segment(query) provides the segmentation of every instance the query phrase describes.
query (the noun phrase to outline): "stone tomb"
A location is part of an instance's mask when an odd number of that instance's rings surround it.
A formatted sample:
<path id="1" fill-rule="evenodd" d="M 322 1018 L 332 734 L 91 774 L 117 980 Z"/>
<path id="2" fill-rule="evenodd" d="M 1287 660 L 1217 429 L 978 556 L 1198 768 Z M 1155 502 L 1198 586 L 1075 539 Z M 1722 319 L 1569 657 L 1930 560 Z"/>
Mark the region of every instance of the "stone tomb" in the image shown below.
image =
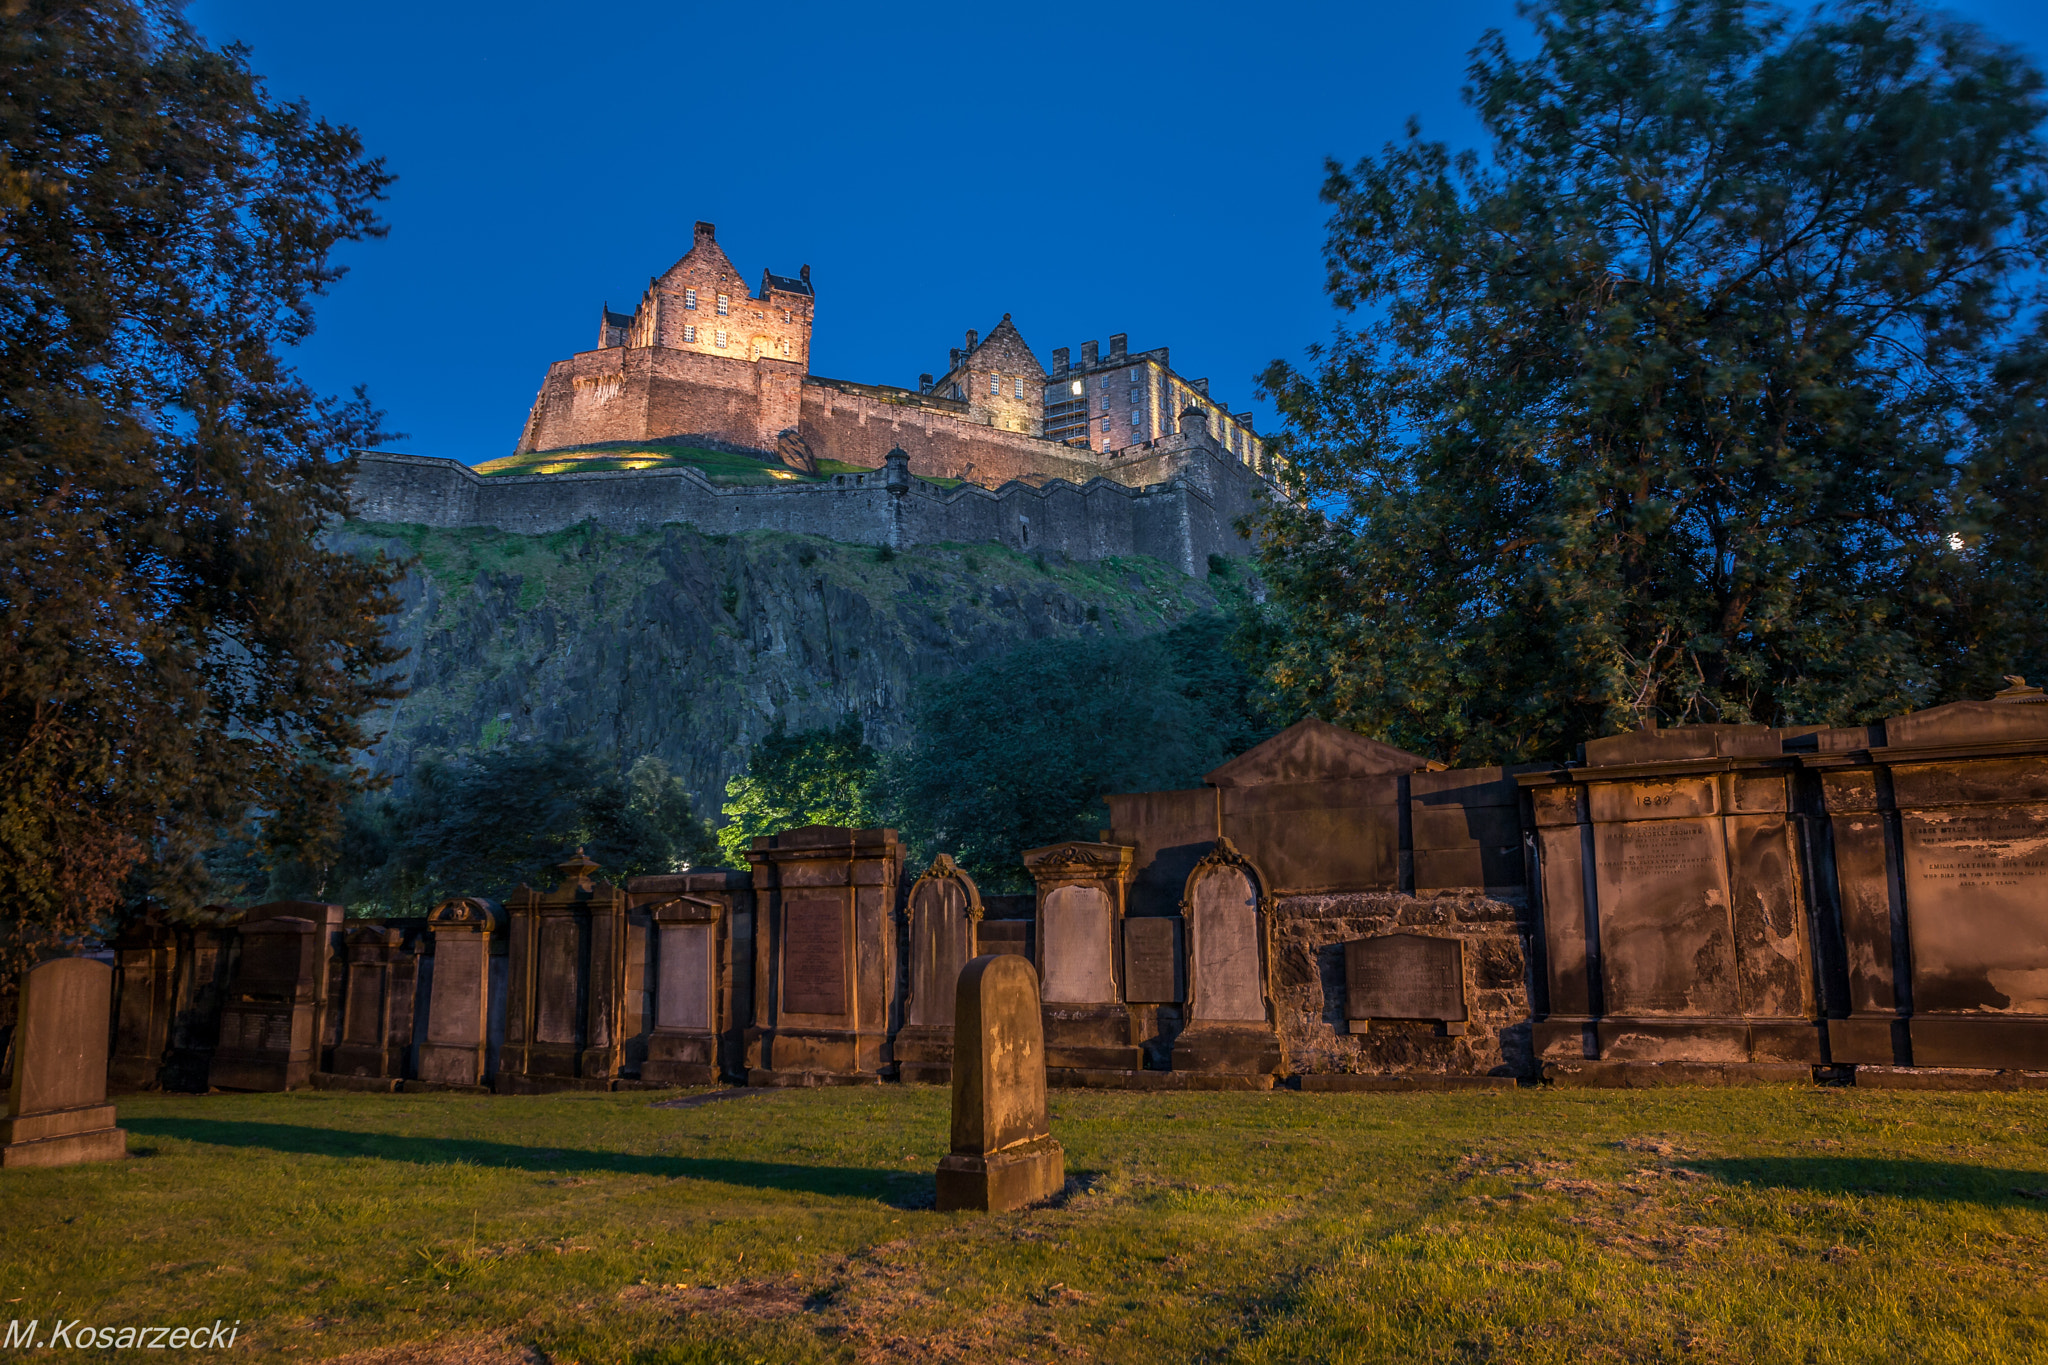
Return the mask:
<path id="1" fill-rule="evenodd" d="M 1269 974 L 1268 913 L 1260 871 L 1225 838 L 1197 864 L 1189 878 L 1183 908 L 1187 929 L 1188 993 L 1186 1024 L 1172 1046 L 1172 1068 L 1178 1072 L 1269 1077 L 1284 1070 L 1285 1061 L 1273 1015 Z"/>
<path id="2" fill-rule="evenodd" d="M 1060 1144 L 1050 1136 L 1046 1102 L 1047 1074 L 1037 977 L 1030 965 L 1016 955 L 974 957 L 956 976 L 951 1152 L 940 1161 L 935 1179 L 938 1210 L 1004 1211 L 1020 1208 L 1056 1195 L 1064 1186 L 1064 1156 Z"/>
<path id="3" fill-rule="evenodd" d="M 506 954 L 505 913 L 496 902 L 466 896 L 443 901 L 428 914 L 428 928 L 433 944 L 426 1027 L 417 1060 L 418 1079 L 431 1085 L 480 1089 L 495 1073 L 496 1049 L 491 1046 L 494 1002 L 498 1007 L 498 1022 L 502 1025 Z"/>
<path id="4" fill-rule="evenodd" d="M 318 940 L 313 1011 L 315 1048 L 314 1071 L 331 1070 L 333 1049 L 340 1041 L 346 971 L 345 907 L 336 903 L 288 900 L 261 904 L 239 912 L 240 923 L 244 926 L 266 920 L 286 917 L 310 920 L 316 927 Z"/>
<path id="5" fill-rule="evenodd" d="M 1455 937 L 1398 931 L 1345 943 L 1346 1018 L 1352 1034 L 1366 1034 L 1374 1021 L 1428 1022 L 1441 1025 L 1448 1036 L 1463 1036 L 1467 1030 L 1467 988 L 1463 941 Z"/>
<path id="6" fill-rule="evenodd" d="M 7 1116 L 0 1124 L 0 1167 L 66 1165 L 126 1156 L 126 1134 L 115 1125 L 115 1108 L 106 1102 L 108 1066 L 108 1022 L 112 1005 L 113 968 L 86 958 L 71 958 L 45 962 L 29 970 L 23 978 L 14 1033 L 14 1061 Z"/>
<path id="7" fill-rule="evenodd" d="M 362 923 L 344 934 L 346 974 L 340 1001 L 342 1021 L 331 1062 L 332 1074 L 395 1083 L 408 1075 L 413 1043 L 419 960 L 400 929 Z"/>
<path id="8" fill-rule="evenodd" d="M 543 893 L 522 885 L 505 903 L 510 919 L 506 1025 L 495 1088 L 501 1093 L 531 1093 L 570 1089 L 609 1089 L 619 1074 L 623 1053 L 626 976 L 626 897 L 623 890 L 594 876 L 599 867 L 581 851 L 558 866 L 563 876 L 554 890 Z"/>
<path id="9" fill-rule="evenodd" d="M 240 952 L 220 1018 L 219 1043 L 212 1055 L 209 1080 L 213 1088 L 279 1092 L 307 1085 L 315 1068 L 317 1011 L 326 925 L 289 915 L 242 925 L 240 932 Z"/>
<path id="10" fill-rule="evenodd" d="M 755 1022 L 745 1035 L 748 1084 L 769 1086 L 877 1082 L 892 1063 L 891 1034 L 900 1022 L 896 957 L 896 912 L 902 853 L 895 830 L 815 826 L 756 839 L 749 853 L 760 919 L 755 954 Z"/>
<path id="11" fill-rule="evenodd" d="M 1056 1070 L 1139 1070 L 1143 1059 L 1121 988 L 1121 931 L 1134 851 L 1126 846 L 1074 841 L 1027 851 L 1022 858 L 1037 885 L 1036 948 L 1042 991 L 1046 1063 Z"/>
<path id="12" fill-rule="evenodd" d="M 1827 1062 L 1827 1033 L 1816 992 L 1812 933 L 1794 818 L 1796 762 L 1783 754 L 1785 741 L 1800 734 L 1757 726 L 1710 725 L 1646 731 L 1588 742 L 1584 767 L 1521 776 L 1531 795 L 1541 858 L 1549 1013 L 1533 1030 L 1538 1058 L 1547 1063 L 1606 1063 L 1679 1062 L 1779 1068 Z"/>
<path id="13" fill-rule="evenodd" d="M 650 990 L 637 1064 L 641 1080 L 655 1084 L 709 1084 L 744 1075 L 744 1028 L 751 1015 L 753 924 L 753 896 L 750 875 L 739 871 L 715 869 L 635 877 L 626 886 L 634 920 L 647 919 Z"/>
<path id="14" fill-rule="evenodd" d="M 218 925 L 179 926 L 168 1049 L 160 1072 L 165 1089 L 201 1093 L 208 1088 L 213 1056 L 219 1042 L 221 1018 L 240 945 L 239 934 Z"/>
<path id="15" fill-rule="evenodd" d="M 2018 680 L 1991 702 L 1959 702 L 1854 730 L 1824 732 L 1802 759 L 1817 774 L 1832 840 L 1844 951 L 1848 1018 L 1830 1021 L 1833 1060 L 1863 1064 L 1976 1069 L 2048 1069 L 2048 698 Z"/>
<path id="16" fill-rule="evenodd" d="M 908 898 L 910 986 L 905 1005 L 905 1022 L 894 1043 L 901 1081 L 944 1084 L 952 1080 L 955 993 L 962 967 L 974 956 L 983 909 L 977 886 L 946 853 L 938 853 L 930 867 L 913 882 Z"/>
<path id="17" fill-rule="evenodd" d="M 173 928 L 150 916 L 130 925 L 114 940 L 116 997 L 114 1041 L 108 1068 L 108 1085 L 123 1089 L 158 1089 L 170 1043 L 172 1015 L 177 985 L 177 936 Z"/>

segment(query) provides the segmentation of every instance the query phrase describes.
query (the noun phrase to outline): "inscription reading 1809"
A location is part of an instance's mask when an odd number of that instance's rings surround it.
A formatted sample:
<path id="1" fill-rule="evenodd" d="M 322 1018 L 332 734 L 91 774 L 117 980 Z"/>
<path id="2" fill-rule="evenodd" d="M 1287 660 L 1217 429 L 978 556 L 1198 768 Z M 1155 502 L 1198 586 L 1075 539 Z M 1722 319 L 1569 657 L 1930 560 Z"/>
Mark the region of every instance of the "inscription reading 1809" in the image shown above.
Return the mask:
<path id="1" fill-rule="evenodd" d="M 843 928 L 844 906 L 837 900 L 790 901 L 785 910 L 784 965 L 785 1010 L 793 1013 L 843 1015 L 846 1011 L 845 962 Z"/>

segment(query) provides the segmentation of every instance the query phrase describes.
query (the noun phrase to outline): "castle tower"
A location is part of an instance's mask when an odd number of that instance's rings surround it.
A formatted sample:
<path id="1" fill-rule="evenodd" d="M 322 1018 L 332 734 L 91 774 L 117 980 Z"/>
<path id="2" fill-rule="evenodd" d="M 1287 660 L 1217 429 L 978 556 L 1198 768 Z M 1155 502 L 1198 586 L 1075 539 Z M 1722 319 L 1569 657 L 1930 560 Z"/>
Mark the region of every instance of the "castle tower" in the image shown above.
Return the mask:
<path id="1" fill-rule="evenodd" d="M 716 241 L 714 224 L 698 221 L 691 249 L 662 275 L 651 280 L 627 326 L 619 329 L 607 308 L 602 327 L 603 345 L 666 348 L 747 361 L 768 359 L 790 362 L 807 373 L 814 304 L 807 264 L 795 278 L 764 272 L 758 293 L 750 292 L 738 271 Z"/>
<path id="2" fill-rule="evenodd" d="M 969 329 L 965 347 L 952 350 L 949 370 L 928 391 L 942 396 L 959 398 L 968 404 L 970 420 L 1002 430 L 1037 436 L 1044 434 L 1044 405 L 1045 371 L 1007 313 L 985 340 Z"/>

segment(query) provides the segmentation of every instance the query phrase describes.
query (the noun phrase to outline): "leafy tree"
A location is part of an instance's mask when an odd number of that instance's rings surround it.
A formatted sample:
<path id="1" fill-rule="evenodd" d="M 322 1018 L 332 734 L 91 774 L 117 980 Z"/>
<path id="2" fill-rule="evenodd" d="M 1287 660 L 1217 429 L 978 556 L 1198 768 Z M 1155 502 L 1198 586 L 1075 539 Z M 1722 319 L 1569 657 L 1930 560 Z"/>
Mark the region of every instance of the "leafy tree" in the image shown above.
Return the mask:
<path id="1" fill-rule="evenodd" d="M 781 721 L 751 749 L 746 773 L 729 778 L 723 812 L 727 823 L 718 831 L 717 840 L 726 866 L 745 866 L 745 853 L 755 837 L 810 825 L 868 827 L 880 819 L 870 793 L 880 762 L 876 753 L 865 741 L 859 717 L 848 715 L 839 725 L 788 733 Z"/>
<path id="2" fill-rule="evenodd" d="M 1528 8 L 1538 46 L 1520 59 L 1493 33 L 1474 51 L 1466 97 L 1483 122 L 1492 155 L 1458 154 L 1419 135 L 1327 177 L 1329 293 L 1358 320 L 1300 370 L 1277 361 L 1261 378 L 1284 414 L 1300 506 L 1275 506 L 1260 525 L 1270 608 L 1250 631 L 1283 702 L 1458 762 L 1534 757 L 1642 721 L 1848 722 L 1989 688 L 2010 659 L 2043 653 L 2038 599 L 1990 589 L 1998 567 L 2041 555 L 2019 522 L 1992 514 L 2038 500 L 2040 464 L 2014 464 L 2040 419 L 2000 401 L 1993 369 L 2034 302 L 2048 240 L 2041 75 L 2019 54 L 1968 26 L 1889 0 L 1847 0 L 1800 18 L 1750 0 L 1551 0 Z"/>
<path id="3" fill-rule="evenodd" d="M 544 890 L 556 881 L 555 866 L 581 846 L 612 880 L 709 864 L 716 857 L 713 839 L 694 814 L 684 784 L 655 756 L 642 756 L 624 775 L 583 747 L 562 742 L 508 746 L 458 758 L 432 758 L 416 766 L 404 795 L 396 799 L 373 798 L 352 809 L 341 842 L 341 856 L 330 870 L 292 864 L 260 890 L 245 889 L 243 899 L 297 895 L 329 895 L 359 910 L 421 914 L 444 897 L 468 894 L 502 898 L 522 882 Z"/>
<path id="4" fill-rule="evenodd" d="M 1018 854 L 1064 838 L 1094 839 L 1106 821 L 1103 794 L 1199 786 L 1202 774 L 1268 735 L 1272 728 L 1255 712 L 1252 675 L 1228 648 L 1232 626 L 1221 616 L 1202 616 L 1152 637 L 1039 641 L 921 689 L 913 708 L 913 739 L 887 758 L 881 785 L 887 807 L 914 847 L 924 853 L 945 849 L 991 890 L 1027 888 Z"/>
<path id="5" fill-rule="evenodd" d="M 266 844 L 312 851 L 333 838 L 337 806 L 364 777 L 354 766 L 371 708 L 394 695 L 381 619 L 393 606 L 394 567 L 322 550 L 321 522 L 344 511 L 348 466 L 332 458 L 374 438 L 375 416 L 361 396 L 339 403 L 309 391 L 279 355 L 312 330 L 311 302 L 341 276 L 334 245 L 383 233 L 373 208 L 391 179 L 353 133 L 267 96 L 240 48 L 209 49 L 166 0 L 15 0 L 0 24 L 0 418 L 0 902 L 0 973 L 24 963 L 44 944 L 75 938 L 115 908 L 125 879 L 140 872 L 155 897 L 179 907 L 205 886 L 199 850 L 256 811 Z"/>

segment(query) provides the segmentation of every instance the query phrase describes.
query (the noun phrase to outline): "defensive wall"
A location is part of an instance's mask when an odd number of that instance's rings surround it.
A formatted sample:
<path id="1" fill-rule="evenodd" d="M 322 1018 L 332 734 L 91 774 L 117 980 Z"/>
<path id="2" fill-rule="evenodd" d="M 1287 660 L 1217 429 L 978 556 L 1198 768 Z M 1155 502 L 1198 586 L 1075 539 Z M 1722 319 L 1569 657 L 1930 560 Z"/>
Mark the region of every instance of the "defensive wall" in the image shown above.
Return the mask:
<path id="1" fill-rule="evenodd" d="M 440 527 L 489 527 L 522 534 L 543 534 L 588 522 L 627 532 L 684 522 L 713 535 L 768 530 L 818 535 L 850 543 L 902 548 L 935 543 L 993 543 L 1085 561 L 1124 555 L 1153 556 L 1195 576 L 1206 572 L 1209 554 L 1247 554 L 1251 545 L 1233 526 L 1272 490 L 1268 481 L 1203 440 L 1181 437 L 1173 448 L 1134 457 L 1165 476 L 1139 487 L 1098 475 L 1079 483 L 1058 477 L 1037 485 L 1014 480 L 992 490 L 972 483 L 946 489 L 916 478 L 917 456 L 898 454 L 870 472 L 835 476 L 831 483 L 780 487 L 717 486 L 693 468 L 486 477 L 455 460 L 371 451 L 359 453 L 350 512 L 359 520 Z"/>

